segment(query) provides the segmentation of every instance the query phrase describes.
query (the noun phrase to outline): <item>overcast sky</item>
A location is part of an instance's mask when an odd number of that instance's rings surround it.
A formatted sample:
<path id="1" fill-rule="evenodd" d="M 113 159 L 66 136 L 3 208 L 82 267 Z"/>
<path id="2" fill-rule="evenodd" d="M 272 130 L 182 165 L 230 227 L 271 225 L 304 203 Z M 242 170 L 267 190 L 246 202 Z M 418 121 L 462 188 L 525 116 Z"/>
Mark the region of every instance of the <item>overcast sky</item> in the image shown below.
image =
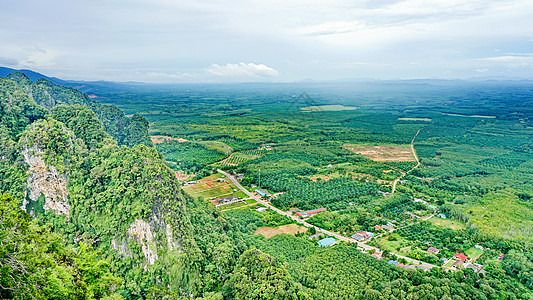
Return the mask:
<path id="1" fill-rule="evenodd" d="M 63 79 L 159 82 L 228 82 L 251 81 L 284 82 L 310 79 L 329 80 L 352 78 L 464 78 L 484 76 L 501 76 L 533 79 L 533 0 L 321 0 L 127 0 L 11 1 L 3 0 L 0 11 L 0 66 L 30 69 Z"/>

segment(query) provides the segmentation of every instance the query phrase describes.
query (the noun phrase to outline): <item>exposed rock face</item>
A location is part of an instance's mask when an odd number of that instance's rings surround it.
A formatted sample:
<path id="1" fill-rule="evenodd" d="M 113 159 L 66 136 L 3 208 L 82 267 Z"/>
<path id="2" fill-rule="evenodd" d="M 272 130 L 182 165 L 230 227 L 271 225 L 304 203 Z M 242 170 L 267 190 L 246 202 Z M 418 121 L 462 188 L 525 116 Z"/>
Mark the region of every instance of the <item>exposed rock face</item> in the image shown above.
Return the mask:
<path id="1" fill-rule="evenodd" d="M 41 156 L 44 152 L 35 146 L 31 148 L 25 148 L 22 152 L 25 161 L 29 166 L 30 174 L 27 179 L 27 186 L 29 190 L 29 198 L 34 201 L 36 201 L 42 193 L 45 198 L 45 203 L 43 208 L 46 210 L 50 209 L 56 214 L 69 216 L 70 205 L 68 203 L 68 199 L 67 180 L 64 175 L 58 173 L 58 172 L 54 166 L 47 166 Z M 22 207 L 25 209 L 25 203 Z"/>
<path id="2" fill-rule="evenodd" d="M 128 235 L 136 238 L 139 243 L 140 243 L 142 247 L 142 251 L 145 257 L 148 264 L 153 265 L 158 258 L 157 253 L 153 250 L 157 248 L 154 243 L 154 236 L 151 231 L 150 226 L 145 220 L 136 219 L 130 226 L 128 230 Z"/>
<path id="3" fill-rule="evenodd" d="M 172 233 L 171 226 L 168 224 L 166 224 L 165 231 L 167 239 L 167 243 L 168 251 L 173 251 L 177 246 Z"/>

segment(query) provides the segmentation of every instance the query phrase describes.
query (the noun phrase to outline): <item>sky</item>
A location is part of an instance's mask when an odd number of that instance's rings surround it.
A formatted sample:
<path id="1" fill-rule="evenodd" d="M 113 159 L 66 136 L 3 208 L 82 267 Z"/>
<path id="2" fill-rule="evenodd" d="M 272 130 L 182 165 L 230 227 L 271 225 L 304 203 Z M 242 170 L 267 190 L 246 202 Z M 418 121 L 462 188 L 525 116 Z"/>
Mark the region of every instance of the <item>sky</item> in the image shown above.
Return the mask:
<path id="1" fill-rule="evenodd" d="M 3 0 L 0 11 L 0 66 L 18 69 L 29 69 L 67 80 L 99 80 L 179 83 L 184 82 L 290 82 L 306 80 L 339 80 L 365 78 L 386 79 L 441 78 L 445 79 L 478 77 L 493 78 L 533 79 L 533 0 L 259 0 L 131 0 L 81 1 Z"/>

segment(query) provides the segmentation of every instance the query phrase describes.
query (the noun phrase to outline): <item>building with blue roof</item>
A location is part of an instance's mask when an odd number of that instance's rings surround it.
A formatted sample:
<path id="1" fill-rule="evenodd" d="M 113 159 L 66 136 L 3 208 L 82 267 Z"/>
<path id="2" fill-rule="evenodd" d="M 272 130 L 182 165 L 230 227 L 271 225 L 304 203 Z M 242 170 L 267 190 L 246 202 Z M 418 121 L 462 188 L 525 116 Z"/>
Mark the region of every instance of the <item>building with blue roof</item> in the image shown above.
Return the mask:
<path id="1" fill-rule="evenodd" d="M 329 237 L 322 239 L 318 241 L 318 244 L 323 247 L 326 247 L 331 246 L 337 243 L 337 241 L 332 237 Z"/>

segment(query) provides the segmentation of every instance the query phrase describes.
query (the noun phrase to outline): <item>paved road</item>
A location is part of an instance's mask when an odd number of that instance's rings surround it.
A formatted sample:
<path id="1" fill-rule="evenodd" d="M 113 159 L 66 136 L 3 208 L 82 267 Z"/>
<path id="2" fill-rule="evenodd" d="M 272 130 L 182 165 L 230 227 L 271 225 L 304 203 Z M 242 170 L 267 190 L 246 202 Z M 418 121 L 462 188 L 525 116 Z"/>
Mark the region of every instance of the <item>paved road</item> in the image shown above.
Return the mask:
<path id="1" fill-rule="evenodd" d="M 314 227 L 317 232 L 321 232 L 327 235 L 332 236 L 340 240 L 345 241 L 351 243 L 355 243 L 361 248 L 367 251 L 373 250 L 379 252 L 381 251 L 377 248 L 369 245 L 363 242 L 359 242 L 352 238 L 343 236 L 337 233 L 326 230 L 306 222 L 302 219 L 285 211 L 283 211 L 273 206 L 268 202 L 244 188 L 233 176 L 226 172 L 221 170 L 216 170 L 220 173 L 226 176 L 238 188 L 246 194 L 261 204 L 271 209 L 279 214 L 286 216 L 292 219 L 298 223 L 306 227 Z M 427 268 L 432 268 L 437 266 L 423 262 L 420 264 L 420 261 L 416 260 L 400 255 L 394 253 L 390 253 L 397 256 L 398 258 L 402 258 L 411 263 L 416 265 L 421 265 Z"/>
<path id="2" fill-rule="evenodd" d="M 404 174 L 402 171 L 402 175 L 393 182 L 392 192 L 390 193 L 394 193 L 395 192 L 397 183 L 404 177 L 415 169 L 419 167 L 420 166 L 420 162 L 418 157 L 415 151 L 414 147 L 414 143 L 415 139 L 421 130 L 423 128 L 420 128 L 417 132 L 412 139 L 411 144 L 411 149 L 417 163 L 418 164 Z"/>

